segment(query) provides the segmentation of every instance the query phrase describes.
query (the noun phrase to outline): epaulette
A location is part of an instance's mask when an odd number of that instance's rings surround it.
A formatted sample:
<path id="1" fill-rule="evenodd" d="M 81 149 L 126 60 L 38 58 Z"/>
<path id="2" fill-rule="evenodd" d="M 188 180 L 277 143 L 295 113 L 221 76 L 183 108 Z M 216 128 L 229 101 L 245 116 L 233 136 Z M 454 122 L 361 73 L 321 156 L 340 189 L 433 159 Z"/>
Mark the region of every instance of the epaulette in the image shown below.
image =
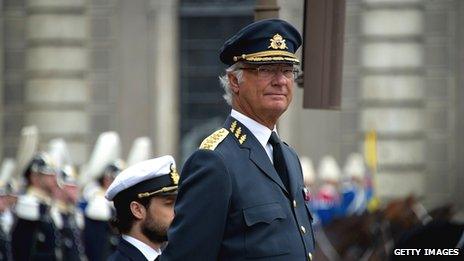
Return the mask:
<path id="1" fill-rule="evenodd" d="M 52 219 L 54 224 L 58 229 L 62 229 L 63 227 L 63 220 L 60 212 L 57 206 L 52 206 L 50 210 L 50 215 Z"/>
<path id="2" fill-rule="evenodd" d="M 16 214 L 19 218 L 32 221 L 36 221 L 39 220 L 40 216 L 40 212 L 39 208 L 40 204 L 39 200 L 36 197 L 26 194 L 19 197 L 18 201 L 15 206 L 15 210 Z"/>
<path id="3" fill-rule="evenodd" d="M 78 228 L 82 230 L 84 227 L 85 223 L 84 219 L 84 215 L 82 211 L 79 209 L 78 208 L 74 214 L 75 221 Z"/>
<path id="4" fill-rule="evenodd" d="M 90 182 L 84 186 L 82 193 L 82 196 L 85 201 L 89 201 L 94 197 L 97 192 L 97 191 L 101 189 L 97 182 L 93 181 Z"/>
<path id="5" fill-rule="evenodd" d="M 102 196 L 96 196 L 91 200 L 90 200 L 85 210 L 85 216 L 86 216 L 91 219 L 101 221 L 108 221 L 112 217 L 112 213 L 110 203 Z"/>
<path id="6" fill-rule="evenodd" d="M 14 221 L 15 221 L 14 218 L 12 211 L 10 209 L 9 209 L 4 210 L 0 215 L 0 221 L 1 219 L 0 227 L 6 235 L 9 235 L 12 227 L 13 227 Z"/>
<path id="7" fill-rule="evenodd" d="M 203 140 L 199 148 L 202 149 L 211 150 L 215 150 L 215 149 L 226 137 L 229 133 L 228 129 L 222 128 L 213 133 L 209 136 Z"/>

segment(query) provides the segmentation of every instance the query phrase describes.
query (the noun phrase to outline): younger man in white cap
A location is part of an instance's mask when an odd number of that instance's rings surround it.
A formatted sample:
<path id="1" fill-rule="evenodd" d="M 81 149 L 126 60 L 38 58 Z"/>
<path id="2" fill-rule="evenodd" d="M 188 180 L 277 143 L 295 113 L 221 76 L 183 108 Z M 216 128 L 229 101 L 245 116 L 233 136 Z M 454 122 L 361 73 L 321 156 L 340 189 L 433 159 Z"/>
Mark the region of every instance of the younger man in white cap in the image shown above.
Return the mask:
<path id="1" fill-rule="evenodd" d="M 116 211 L 116 217 L 112 222 L 122 235 L 122 239 L 119 244 L 117 250 L 110 256 L 109 260 L 155 260 L 161 253 L 161 249 L 167 240 L 167 231 L 174 217 L 174 205 L 177 193 L 177 188 L 179 177 L 175 166 L 175 162 L 172 156 L 168 155 L 138 163 L 128 168 L 119 174 L 108 189 L 105 196 L 108 200 L 113 201 Z"/>

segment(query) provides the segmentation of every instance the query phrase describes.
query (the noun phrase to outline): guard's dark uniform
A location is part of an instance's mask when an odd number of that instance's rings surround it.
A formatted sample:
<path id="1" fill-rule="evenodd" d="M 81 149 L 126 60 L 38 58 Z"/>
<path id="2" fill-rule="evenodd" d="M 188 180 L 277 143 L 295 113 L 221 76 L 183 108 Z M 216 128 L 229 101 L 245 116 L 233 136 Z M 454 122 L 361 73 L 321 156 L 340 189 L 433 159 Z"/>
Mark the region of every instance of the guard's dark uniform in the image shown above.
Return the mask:
<path id="1" fill-rule="evenodd" d="M 85 226 L 83 230 L 83 241 L 86 255 L 89 261 L 102 261 L 107 259 L 111 253 L 115 251 L 117 244 L 118 246 L 119 237 L 111 227 L 109 221 L 114 214 L 114 210 L 108 205 L 109 202 L 104 197 L 104 191 L 100 189 L 96 193 L 94 198 L 90 200 L 85 212 Z"/>
<path id="2" fill-rule="evenodd" d="M 161 260 L 197 260 L 201 261 L 254 259 L 259 260 L 280 260 L 284 261 L 311 260 L 314 248 L 314 238 L 311 224 L 312 218 L 305 200 L 305 191 L 301 167 L 296 153 L 288 145 L 283 145 L 283 153 L 288 172 L 289 188 L 285 188 L 263 147 L 249 130 L 230 116 L 224 126 L 206 139 L 198 150 L 187 160 L 182 171 L 175 211 L 176 215 L 168 235 L 168 247 L 162 252 Z"/>
<path id="3" fill-rule="evenodd" d="M 58 235 L 60 243 L 61 251 L 61 259 L 68 261 L 75 261 L 82 260 L 85 254 L 84 249 L 81 238 L 81 231 L 77 224 L 76 218 L 76 214 L 72 207 L 60 206 L 62 207 L 57 207 L 56 212 L 52 211 L 53 218 L 56 226 L 58 230 Z"/>
<path id="4" fill-rule="evenodd" d="M 125 240 L 124 239 L 120 239 L 117 249 L 108 259 L 108 261 L 147 261 L 147 260 L 140 250 L 139 250 L 134 246 Z"/>
<path id="5" fill-rule="evenodd" d="M 0 260 L 10 260 L 12 259 L 11 255 L 11 251 L 10 246 L 11 244 L 9 235 L 4 232 L 6 231 L 3 230 L 1 222 L 0 223 Z M 3 214 L 2 212 L 0 215 Z"/>
<path id="6" fill-rule="evenodd" d="M 13 260 L 57 260 L 59 257 L 59 249 L 57 237 L 57 230 L 50 215 L 50 205 L 40 200 L 34 195 L 31 192 L 20 197 L 16 206 L 17 220 L 12 232 L 12 250 Z"/>

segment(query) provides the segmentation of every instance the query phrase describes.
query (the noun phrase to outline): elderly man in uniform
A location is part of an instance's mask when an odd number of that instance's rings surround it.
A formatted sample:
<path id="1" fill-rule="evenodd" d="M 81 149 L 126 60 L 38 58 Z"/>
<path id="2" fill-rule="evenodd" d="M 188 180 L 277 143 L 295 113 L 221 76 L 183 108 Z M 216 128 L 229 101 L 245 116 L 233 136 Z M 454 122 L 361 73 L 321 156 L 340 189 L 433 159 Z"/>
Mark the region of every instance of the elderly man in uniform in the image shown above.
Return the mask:
<path id="1" fill-rule="evenodd" d="M 199 260 L 203 261 L 252 259 L 259 260 L 311 260 L 314 249 L 314 240 L 307 200 L 307 190 L 304 186 L 302 171 L 296 152 L 280 140 L 276 130 L 276 125 L 280 116 L 285 112 L 292 99 L 296 71 L 295 67 L 299 62 L 295 54 L 302 41 L 299 32 L 287 22 L 277 19 L 268 19 L 250 24 L 226 41 L 220 52 L 220 60 L 229 66 L 222 80 L 226 92 L 225 97 L 231 106 L 232 110 L 223 127 L 204 140 L 197 151 L 186 162 L 182 171 L 175 211 L 176 215 L 168 234 L 169 243 L 160 260 Z"/>
<path id="2" fill-rule="evenodd" d="M 110 256 L 109 260 L 126 260 L 143 261 L 147 260 L 152 261 L 158 257 L 167 240 L 167 230 L 174 216 L 174 205 L 177 192 L 177 185 L 179 178 L 173 157 L 168 155 L 138 163 L 128 168 L 119 174 L 106 192 L 106 198 L 114 203 L 116 211 L 116 217 L 112 222 L 122 235 L 117 250 Z"/>

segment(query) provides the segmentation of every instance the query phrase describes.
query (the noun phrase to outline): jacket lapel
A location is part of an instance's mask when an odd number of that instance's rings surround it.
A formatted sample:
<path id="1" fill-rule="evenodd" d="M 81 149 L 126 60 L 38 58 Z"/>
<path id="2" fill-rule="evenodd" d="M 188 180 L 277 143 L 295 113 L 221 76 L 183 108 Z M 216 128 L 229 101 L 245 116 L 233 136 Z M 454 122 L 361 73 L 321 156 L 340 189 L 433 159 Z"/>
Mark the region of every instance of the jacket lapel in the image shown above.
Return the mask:
<path id="1" fill-rule="evenodd" d="M 134 246 L 125 240 L 121 238 L 119 243 L 118 248 L 124 255 L 128 257 L 132 260 L 139 261 L 147 261 L 147 260 L 140 250 L 139 250 Z"/>
<path id="2" fill-rule="evenodd" d="M 283 184 L 279 176 L 271 162 L 265 150 L 256 138 L 245 126 L 235 119 L 233 117 L 229 116 L 225 122 L 224 126 L 236 139 L 240 146 L 249 150 L 250 152 L 249 157 L 252 162 L 267 176 L 273 181 L 278 184 L 281 189 L 286 193 L 289 194 L 289 193 Z M 239 139 L 244 135 L 246 135 L 246 139 L 240 144 Z M 240 128 L 239 135 L 236 135 L 238 128 Z"/>
<path id="3" fill-rule="evenodd" d="M 295 157 L 292 154 L 290 150 L 285 143 L 284 145 L 283 143 L 282 150 L 283 148 L 283 153 L 287 168 L 288 175 L 290 188 L 290 192 L 293 197 L 295 197 L 295 193 L 297 193 L 302 188 L 298 188 L 298 181 L 299 177 L 302 177 L 302 173 L 300 172 L 299 163 Z"/>

